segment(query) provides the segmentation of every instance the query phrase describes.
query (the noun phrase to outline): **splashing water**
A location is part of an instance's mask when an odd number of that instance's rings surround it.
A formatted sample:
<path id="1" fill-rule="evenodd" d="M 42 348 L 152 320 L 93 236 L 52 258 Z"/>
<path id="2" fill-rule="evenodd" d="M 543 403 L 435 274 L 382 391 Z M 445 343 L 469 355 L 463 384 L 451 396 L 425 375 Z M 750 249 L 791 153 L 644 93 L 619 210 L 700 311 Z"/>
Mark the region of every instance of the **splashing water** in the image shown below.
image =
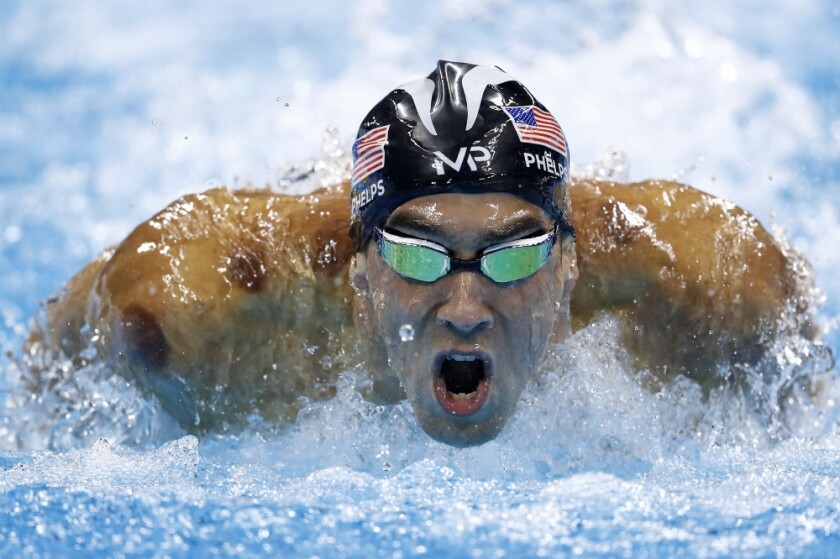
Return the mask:
<path id="1" fill-rule="evenodd" d="M 697 554 L 712 547 L 724 555 L 738 554 L 746 542 L 761 551 L 783 543 L 791 549 L 818 551 L 837 544 L 838 522 L 840 439 L 833 435 L 814 440 L 781 437 L 739 394 L 719 394 L 706 401 L 696 384 L 683 378 L 655 394 L 645 388 L 645 374 L 632 371 L 616 321 L 604 317 L 569 338 L 538 380 L 527 389 L 512 420 L 497 440 L 476 448 L 458 450 L 432 441 L 418 426 L 407 403 L 387 407 L 363 400 L 364 373 L 348 371 L 341 375 L 334 400 L 306 405 L 294 427 L 278 431 L 260 422 L 244 432 L 212 435 L 201 441 L 169 432 L 146 450 L 135 450 L 98 438 L 103 430 L 115 434 L 121 426 L 77 416 L 91 431 L 63 429 L 68 435 L 51 439 L 53 443 L 83 448 L 21 456 L 0 454 L 0 488 L 15 502 L 13 528 L 0 525 L 0 539 L 11 552 L 28 543 L 39 553 L 55 549 L 55 542 L 81 541 L 76 549 L 107 555 L 123 548 L 139 554 L 161 553 L 176 554 L 225 549 L 225 554 L 331 555 L 339 547 L 345 556 L 387 557 L 400 550 L 407 556 L 460 557 L 469 549 L 501 550 L 523 556 L 553 556 L 577 553 L 611 556 Z M 125 405 L 144 406 L 145 400 L 127 388 L 119 396 Z M 34 411 L 22 409 L 21 431 L 35 416 Z M 83 377 L 97 375 L 93 367 L 78 372 Z M 90 392 L 102 390 L 84 382 Z"/>
<path id="2" fill-rule="evenodd" d="M 629 181 L 629 169 L 630 165 L 626 153 L 618 148 L 614 147 L 609 150 L 599 159 L 596 162 L 580 165 L 572 163 L 572 175 L 580 178 L 603 180 L 625 183 Z"/>
<path id="3" fill-rule="evenodd" d="M 336 184 L 350 178 L 352 163 L 349 152 L 343 147 L 339 132 L 335 127 L 331 126 L 324 131 L 319 157 L 309 159 L 303 162 L 284 163 L 278 166 L 276 173 L 275 188 L 279 192 L 285 194 L 297 194 L 309 192 L 315 189 Z"/>

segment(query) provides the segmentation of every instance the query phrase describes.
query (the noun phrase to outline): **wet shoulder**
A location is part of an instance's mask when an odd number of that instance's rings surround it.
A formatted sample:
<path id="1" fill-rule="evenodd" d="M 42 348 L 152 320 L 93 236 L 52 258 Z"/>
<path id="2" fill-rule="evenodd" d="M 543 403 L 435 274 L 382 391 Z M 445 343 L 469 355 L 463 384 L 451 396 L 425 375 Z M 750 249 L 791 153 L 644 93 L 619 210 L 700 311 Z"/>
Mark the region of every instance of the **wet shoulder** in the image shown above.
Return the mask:
<path id="1" fill-rule="evenodd" d="M 628 346 L 642 348 L 647 360 L 659 360 L 675 370 L 702 370 L 716 362 L 761 355 L 763 342 L 773 338 L 772 331 L 801 286 L 789 257 L 755 217 L 730 202 L 682 184 L 666 181 L 649 181 L 627 184 L 580 180 L 571 189 L 580 276 L 572 298 L 572 311 L 580 327 L 599 312 L 621 313 L 628 320 Z"/>
<path id="2" fill-rule="evenodd" d="M 163 306 L 197 305 L 201 308 L 213 307 L 240 295 L 259 295 L 302 279 L 314 280 L 320 275 L 333 277 L 340 274 L 350 259 L 350 246 L 346 234 L 349 217 L 344 209 L 346 198 L 337 194 L 338 188 L 320 190 L 308 195 L 294 196 L 277 194 L 266 189 L 233 190 L 219 188 L 182 197 L 139 226 L 120 244 L 101 276 L 99 289 L 107 291 L 121 301 L 156 303 Z"/>
<path id="3" fill-rule="evenodd" d="M 578 232 L 578 256 L 583 262 L 610 259 L 620 261 L 630 259 L 643 269 L 660 274 L 664 271 L 680 272 L 683 282 L 722 280 L 721 274 L 730 275 L 735 272 L 757 278 L 763 272 L 784 270 L 787 262 L 783 252 L 773 238 L 753 215 L 729 201 L 676 182 L 650 180 L 631 184 L 591 181 L 578 181 L 571 190 L 575 228 Z M 782 279 L 788 274 L 777 274 L 767 280 Z"/>
<path id="4" fill-rule="evenodd" d="M 265 374 L 310 332 L 297 326 L 317 307 L 332 321 L 341 323 L 347 311 L 327 312 L 343 304 L 346 287 L 346 267 L 350 257 L 345 191 L 337 187 L 299 196 L 283 195 L 262 189 L 232 190 L 222 188 L 182 197 L 139 226 L 123 241 L 100 274 L 95 288 L 98 307 L 95 318 L 111 355 L 146 374 L 165 374 L 167 378 L 201 376 L 207 386 L 225 386 L 252 381 L 250 377 Z"/>

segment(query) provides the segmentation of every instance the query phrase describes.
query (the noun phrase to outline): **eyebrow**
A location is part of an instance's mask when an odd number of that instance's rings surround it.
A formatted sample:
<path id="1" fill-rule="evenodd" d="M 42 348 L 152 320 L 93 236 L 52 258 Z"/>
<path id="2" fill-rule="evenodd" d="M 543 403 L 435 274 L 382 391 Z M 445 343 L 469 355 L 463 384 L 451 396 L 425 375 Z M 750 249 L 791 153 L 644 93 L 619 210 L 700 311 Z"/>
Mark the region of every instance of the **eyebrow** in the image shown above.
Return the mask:
<path id="1" fill-rule="evenodd" d="M 489 246 L 508 241 L 520 239 L 537 232 L 543 233 L 547 229 L 544 220 L 532 215 L 525 215 L 503 223 L 502 227 L 485 231 L 479 240 L 482 244 Z M 438 226 L 427 221 L 423 217 L 412 212 L 404 212 L 396 215 L 386 223 L 387 228 L 396 230 L 405 234 L 428 240 L 439 239 L 442 232 Z"/>

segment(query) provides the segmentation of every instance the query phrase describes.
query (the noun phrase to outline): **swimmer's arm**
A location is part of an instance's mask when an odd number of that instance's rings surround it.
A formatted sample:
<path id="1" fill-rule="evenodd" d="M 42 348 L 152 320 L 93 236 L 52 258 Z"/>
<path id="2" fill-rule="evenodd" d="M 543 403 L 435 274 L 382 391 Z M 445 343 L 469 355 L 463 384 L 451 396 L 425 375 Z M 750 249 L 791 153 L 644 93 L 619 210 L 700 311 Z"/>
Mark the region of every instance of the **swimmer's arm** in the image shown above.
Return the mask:
<path id="1" fill-rule="evenodd" d="M 84 350 L 89 341 L 83 334 L 84 328 L 88 321 L 87 315 L 90 304 L 90 294 L 101 271 L 113 254 L 114 249 L 108 249 L 88 264 L 62 287 L 57 294 L 47 299 L 43 307 L 43 311 L 24 343 L 24 354 L 29 355 L 41 351 L 50 353 L 59 352 L 64 356 L 72 359 L 77 358 L 80 352 Z"/>
<path id="2" fill-rule="evenodd" d="M 705 378 L 722 363 L 752 363 L 759 359 L 779 328 L 780 317 L 802 287 L 785 253 L 754 217 L 732 204 L 681 184 L 650 181 L 627 185 L 593 182 L 577 182 L 571 190 L 575 220 L 580 277 L 572 297 L 573 315 L 578 328 L 602 311 L 611 312 L 623 318 L 626 327 L 625 340 L 642 367 L 651 366 L 667 377 L 679 372 Z"/>
<path id="3" fill-rule="evenodd" d="M 347 275 L 350 247 L 346 232 L 346 193 L 325 189 L 306 196 L 284 196 L 264 191 L 234 191 L 215 189 L 201 194 L 184 197 L 132 231 L 99 275 L 94 294 L 96 308 L 91 319 L 101 333 L 101 351 L 116 368 L 125 370 L 158 395 L 167 411 L 184 422 L 193 420 L 195 410 L 203 407 L 202 428 L 208 426 L 213 411 L 223 416 L 224 406 L 235 406 L 237 395 L 265 394 L 264 405 L 279 408 L 265 411 L 270 415 L 295 414 L 295 410 L 282 407 L 304 395 L 319 383 L 322 359 L 332 341 L 325 326 L 340 334 L 349 318 Z M 186 386 L 192 393 L 189 402 L 185 397 Z M 224 396 L 225 404 L 211 402 Z M 252 401 L 250 409 L 261 407 Z M 304 348 L 319 348 L 309 353 Z"/>

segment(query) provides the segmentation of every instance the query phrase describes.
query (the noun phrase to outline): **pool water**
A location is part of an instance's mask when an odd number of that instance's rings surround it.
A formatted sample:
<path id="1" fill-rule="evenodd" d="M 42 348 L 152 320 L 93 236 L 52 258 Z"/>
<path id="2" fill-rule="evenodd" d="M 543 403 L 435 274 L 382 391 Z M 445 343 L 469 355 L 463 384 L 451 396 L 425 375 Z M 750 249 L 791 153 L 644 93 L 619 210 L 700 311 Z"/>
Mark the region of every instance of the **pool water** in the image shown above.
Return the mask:
<path id="1" fill-rule="evenodd" d="M 297 426 L 285 431 L 257 420 L 252 428 L 203 439 L 183 435 L 143 397 L 126 388 L 119 407 L 147 414 L 140 434 L 123 424 L 116 430 L 107 409 L 85 416 L 95 406 L 79 406 L 57 428 L 80 428 L 85 443 L 59 451 L 9 451 L 2 454 L 0 486 L 7 495 L 6 522 L 0 529 L 3 556 L 65 554 L 73 550 L 92 555 L 216 556 L 271 555 L 309 557 L 626 556 L 750 556 L 783 555 L 830 556 L 840 539 L 840 438 L 833 431 L 837 413 L 800 406 L 801 434 L 778 430 L 778 419 L 751 408 L 743 395 L 719 393 L 704 402 L 695 384 L 685 381 L 654 395 L 642 387 L 618 341 L 618 325 L 606 317 L 572 336 L 552 369 L 527 391 L 512 422 L 495 442 L 462 451 L 431 441 L 417 426 L 407 405 L 375 406 L 360 399 L 357 378 L 349 371 L 341 380 L 336 399 L 306 407 Z M 34 436 L 44 406 L 22 404 L 12 421 L 17 433 Z M 94 401 L 101 388 L 89 384 L 73 401 Z M 69 433 L 52 435 L 54 447 L 74 442 Z M 82 384 L 97 372 L 81 369 Z"/>
<path id="2" fill-rule="evenodd" d="M 365 0 L 290 7 L 275 3 L 207 7 L 202 3 L 29 3 L 0 0 L 0 119 L 0 347 L 12 354 L 0 369 L 0 556 L 552 557 L 701 557 L 834 556 L 840 545 L 840 440 L 837 380 L 830 353 L 839 347 L 840 286 L 832 274 L 840 262 L 840 178 L 840 9 L 832 2 L 716 2 L 697 4 L 656 1 L 429 3 Z M 199 439 L 186 434 L 150 399 L 96 360 L 76 370 L 59 359 L 51 365 L 64 379 L 51 391 L 28 393 L 20 380 L 21 345 L 38 306 L 81 266 L 177 196 L 219 184 L 262 185 L 289 192 L 302 192 L 346 174 L 347 148 L 365 111 L 395 84 L 431 72 L 437 57 L 495 63 L 526 83 L 558 117 L 570 141 L 575 173 L 631 180 L 653 177 L 676 178 L 745 206 L 809 259 L 821 303 L 822 342 L 783 339 L 773 357 L 786 376 L 774 380 L 751 370 L 752 393 L 730 387 L 703 398 L 695 384 L 681 380 L 653 395 L 619 343 L 618 324 L 603 316 L 570 338 L 523 396 L 516 414 L 496 441 L 463 451 L 433 442 L 419 429 L 408 406 L 375 406 L 360 398 L 365 371 L 345 371 L 334 400 L 306 405 L 295 427 L 282 428 L 253 416 L 248 427 Z M 819 373 L 825 388 L 816 402 L 804 386 Z"/>

